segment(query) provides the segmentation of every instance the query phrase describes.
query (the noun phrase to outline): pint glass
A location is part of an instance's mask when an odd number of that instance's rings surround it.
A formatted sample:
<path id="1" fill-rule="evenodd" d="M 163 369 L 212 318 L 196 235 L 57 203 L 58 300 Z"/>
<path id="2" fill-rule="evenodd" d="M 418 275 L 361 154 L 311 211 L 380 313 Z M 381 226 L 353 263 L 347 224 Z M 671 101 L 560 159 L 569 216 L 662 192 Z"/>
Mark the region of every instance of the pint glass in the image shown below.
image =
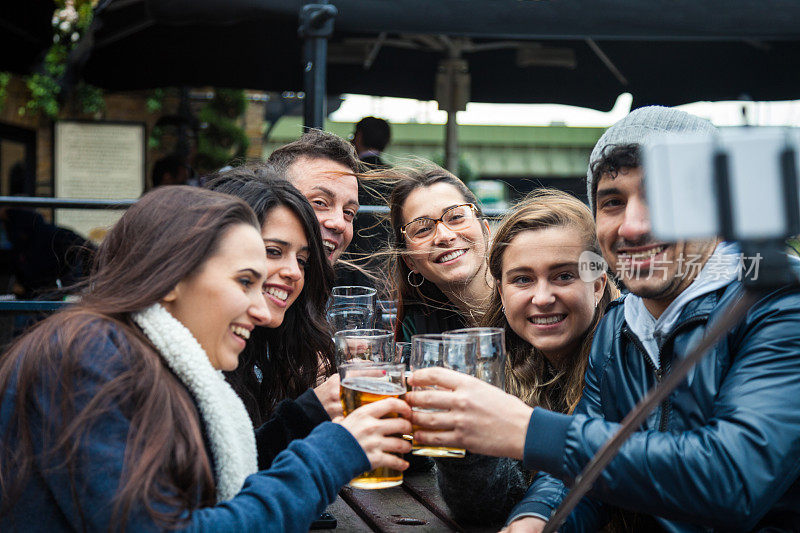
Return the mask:
<path id="1" fill-rule="evenodd" d="M 470 374 L 474 370 L 476 347 L 476 342 L 472 338 L 454 336 L 450 337 L 438 334 L 436 335 L 418 335 L 412 336 L 412 347 L 410 365 L 412 371 L 424 368 L 439 366 Z M 460 458 L 465 456 L 466 450 L 459 448 L 421 445 L 413 444 L 412 454 L 434 457 L 445 457 Z M 413 407 L 416 412 L 429 412 L 436 411 Z M 427 387 L 414 387 L 415 390 L 423 390 Z M 419 428 L 414 426 L 411 431 L 415 431 Z"/>
<path id="2" fill-rule="evenodd" d="M 352 286 L 337 286 L 332 289 L 332 293 L 327 312 L 327 318 L 334 332 L 342 330 L 358 328 L 362 329 L 374 327 L 375 317 L 375 300 L 376 290 L 370 287 Z"/>
<path id="3" fill-rule="evenodd" d="M 339 365 L 340 379 L 340 397 L 345 417 L 357 408 L 382 399 L 393 397 L 402 398 L 406 391 L 404 365 L 391 363 L 377 363 L 368 361 L 359 360 Z M 402 483 L 404 472 L 386 467 L 380 467 L 355 477 L 350 483 L 351 487 L 366 489 L 380 489 L 396 486 Z M 385 417 L 397 417 L 397 414 L 391 413 Z"/>
<path id="4" fill-rule="evenodd" d="M 502 328 L 474 327 L 447 331 L 442 334 L 446 337 L 451 336 L 464 336 L 474 339 L 476 343 L 476 352 L 474 365 L 465 372 L 505 391 L 505 367 L 506 363 L 505 332 Z"/>
<path id="5" fill-rule="evenodd" d="M 376 362 L 393 362 L 396 358 L 393 334 L 389 330 L 369 329 L 353 329 L 335 332 L 334 337 L 337 364 L 341 364 L 351 360 L 361 359 Z"/>

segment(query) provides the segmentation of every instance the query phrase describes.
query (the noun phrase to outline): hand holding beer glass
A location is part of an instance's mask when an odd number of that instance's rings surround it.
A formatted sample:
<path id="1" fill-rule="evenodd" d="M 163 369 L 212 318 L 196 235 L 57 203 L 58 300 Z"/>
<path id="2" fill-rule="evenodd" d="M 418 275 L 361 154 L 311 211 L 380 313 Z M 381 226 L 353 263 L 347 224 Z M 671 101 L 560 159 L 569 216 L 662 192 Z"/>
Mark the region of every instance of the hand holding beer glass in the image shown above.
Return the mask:
<path id="1" fill-rule="evenodd" d="M 410 363 L 411 370 L 415 371 L 431 367 L 445 367 L 461 372 L 469 373 L 474 370 L 476 350 L 476 344 L 473 338 L 453 336 L 449 337 L 439 334 L 434 335 L 416 335 L 412 337 L 412 343 Z M 415 442 L 411 454 L 433 457 L 443 457 L 460 458 L 465 456 L 466 450 L 461 448 L 438 446 L 423 446 Z M 434 409 L 413 408 L 420 412 L 438 412 Z M 424 390 L 426 387 L 414 387 L 414 390 Z M 414 426 L 414 431 L 420 428 Z"/>
<path id="2" fill-rule="evenodd" d="M 355 488 L 376 489 L 392 487 L 402 483 L 402 471 L 409 465 L 397 454 L 408 453 L 410 444 L 401 438 L 401 434 L 410 432 L 410 423 L 401 417 L 410 415 L 410 411 L 405 403 L 399 401 L 406 392 L 404 365 L 393 363 L 380 363 L 358 360 L 340 365 L 340 393 L 346 425 L 348 418 L 366 410 L 371 410 L 381 403 L 385 405 L 390 402 L 399 408 L 395 411 L 382 410 L 381 420 L 372 422 L 377 430 L 376 437 L 388 442 L 388 447 L 378 449 L 377 458 L 377 468 L 356 477 L 349 484 Z M 376 461 L 370 458 L 371 465 L 376 466 Z"/>
<path id="3" fill-rule="evenodd" d="M 414 391 L 408 396 L 413 412 L 414 429 L 424 442 L 465 447 L 476 453 L 521 458 L 525 432 L 532 409 L 517 398 L 502 392 L 505 379 L 505 351 L 503 330 L 498 328 L 467 328 L 443 333 L 441 337 L 452 342 L 459 338 L 472 340 L 477 345 L 472 361 L 465 360 L 461 365 L 452 364 L 432 365 L 450 368 L 430 368 L 414 372 L 411 382 Z"/>

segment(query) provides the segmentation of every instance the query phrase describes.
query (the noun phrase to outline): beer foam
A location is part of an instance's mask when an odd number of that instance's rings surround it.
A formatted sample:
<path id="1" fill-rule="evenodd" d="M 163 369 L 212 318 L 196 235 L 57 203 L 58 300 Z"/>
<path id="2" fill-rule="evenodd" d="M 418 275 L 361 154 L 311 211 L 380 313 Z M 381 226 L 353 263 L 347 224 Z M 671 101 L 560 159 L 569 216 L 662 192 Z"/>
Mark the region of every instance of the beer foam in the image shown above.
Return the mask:
<path id="1" fill-rule="evenodd" d="M 378 395 L 395 396 L 406 393 L 406 389 L 400 384 L 387 381 L 385 376 L 380 377 L 347 377 L 341 383 L 342 387 L 361 392 Z"/>

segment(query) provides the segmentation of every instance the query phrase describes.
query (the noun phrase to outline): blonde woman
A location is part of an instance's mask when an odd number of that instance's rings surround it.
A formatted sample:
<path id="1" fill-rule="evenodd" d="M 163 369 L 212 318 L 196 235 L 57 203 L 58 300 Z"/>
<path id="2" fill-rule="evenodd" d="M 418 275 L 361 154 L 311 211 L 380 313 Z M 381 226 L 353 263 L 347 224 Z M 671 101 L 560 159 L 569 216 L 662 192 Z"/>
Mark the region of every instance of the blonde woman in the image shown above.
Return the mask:
<path id="1" fill-rule="evenodd" d="M 600 254 L 593 217 L 587 206 L 572 196 L 557 190 L 541 189 L 529 195 L 509 212 L 498 229 L 489 256 L 489 271 L 496 281 L 489 306 L 483 321 L 484 325 L 505 328 L 507 351 L 506 390 L 532 406 L 541 406 L 561 413 L 570 413 L 579 401 L 594 332 L 606 306 L 619 292 L 603 271 L 592 280 L 583 280 L 579 275 L 579 262 L 582 252 L 589 251 Z M 501 525 L 514 505 L 523 497 L 533 474 L 524 470 L 521 462 L 511 459 L 472 455 L 463 460 L 437 460 L 437 479 L 443 496 L 458 521 Z"/>

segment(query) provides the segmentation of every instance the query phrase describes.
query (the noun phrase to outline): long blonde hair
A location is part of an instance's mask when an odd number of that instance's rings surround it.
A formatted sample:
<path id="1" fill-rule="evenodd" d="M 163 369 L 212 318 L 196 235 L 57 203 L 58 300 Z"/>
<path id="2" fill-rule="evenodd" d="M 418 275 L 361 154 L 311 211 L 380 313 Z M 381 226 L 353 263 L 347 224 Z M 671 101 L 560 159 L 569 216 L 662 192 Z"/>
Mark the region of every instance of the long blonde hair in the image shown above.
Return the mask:
<path id="1" fill-rule="evenodd" d="M 594 219 L 588 207 L 575 197 L 556 189 L 540 189 L 531 193 L 519 203 L 502 219 L 489 254 L 489 271 L 496 281 L 489 306 L 483 321 L 484 325 L 505 328 L 507 349 L 506 390 L 532 406 L 540 406 L 560 412 L 571 413 L 580 399 L 594 332 L 607 304 L 620 295 L 612 280 L 608 279 L 591 323 L 577 351 L 569 356 L 559 368 L 555 368 L 548 362 L 543 353 L 516 334 L 509 324 L 504 313 L 498 285 L 502 275 L 502 261 L 505 250 L 517 235 L 526 231 L 553 228 L 574 228 L 580 233 L 584 249 L 600 254 Z"/>

